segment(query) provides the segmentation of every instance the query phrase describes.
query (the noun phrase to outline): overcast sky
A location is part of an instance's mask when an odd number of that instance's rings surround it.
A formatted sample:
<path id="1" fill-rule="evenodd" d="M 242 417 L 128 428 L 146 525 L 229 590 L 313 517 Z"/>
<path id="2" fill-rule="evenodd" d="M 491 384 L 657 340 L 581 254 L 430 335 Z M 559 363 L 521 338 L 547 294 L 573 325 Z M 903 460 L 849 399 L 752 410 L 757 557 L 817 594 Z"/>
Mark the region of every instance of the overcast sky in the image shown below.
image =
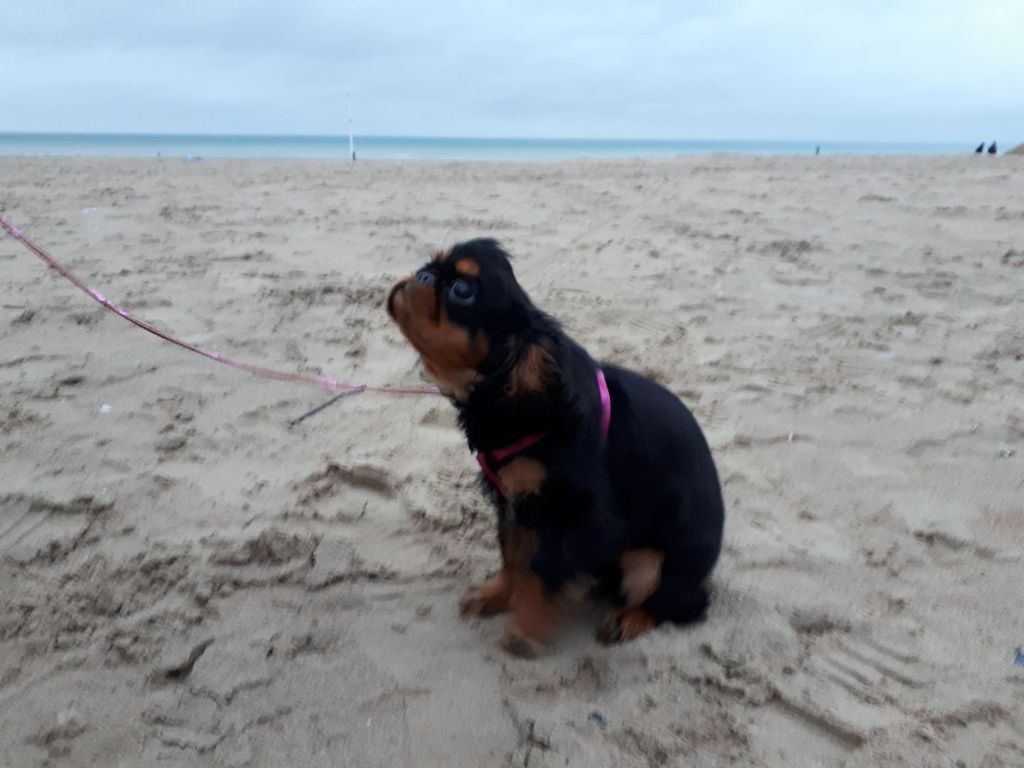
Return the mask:
<path id="1" fill-rule="evenodd" d="M 112 131 L 247 133 L 336 133 L 346 131 L 345 94 L 351 90 L 357 133 L 403 135 L 928 141 L 1024 141 L 1024 0 L 717 0 L 665 2 L 426 0 L 150 0 L 0 0 L 0 131 Z"/>

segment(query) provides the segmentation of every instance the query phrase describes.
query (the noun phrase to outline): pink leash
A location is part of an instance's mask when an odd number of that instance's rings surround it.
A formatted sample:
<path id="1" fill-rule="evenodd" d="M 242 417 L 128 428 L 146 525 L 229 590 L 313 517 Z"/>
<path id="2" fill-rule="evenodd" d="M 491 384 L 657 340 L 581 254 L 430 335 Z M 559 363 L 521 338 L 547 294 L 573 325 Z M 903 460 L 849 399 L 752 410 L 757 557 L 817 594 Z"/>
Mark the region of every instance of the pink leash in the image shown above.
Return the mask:
<path id="1" fill-rule="evenodd" d="M 413 394 L 441 394 L 437 387 L 415 386 L 370 386 L 324 376 L 284 372 L 234 360 L 177 338 L 134 315 L 96 290 L 90 287 L 69 269 L 56 261 L 44 249 L 29 238 L 4 215 L 0 213 L 0 226 L 51 268 L 103 306 L 134 325 L 166 341 L 212 360 L 263 378 L 282 381 L 293 381 L 317 386 L 333 391 L 339 391 L 344 395 L 352 395 L 370 392 L 398 395 Z"/>
<path id="2" fill-rule="evenodd" d="M 523 451 L 545 438 L 546 433 L 535 433 L 526 436 L 506 447 L 487 452 L 477 452 L 476 458 L 484 475 L 494 486 L 503 497 L 507 495 L 494 465 Z M 611 418 L 611 400 L 605 376 L 602 370 L 598 367 L 596 374 L 602 412 L 601 417 L 602 440 L 607 440 Z"/>

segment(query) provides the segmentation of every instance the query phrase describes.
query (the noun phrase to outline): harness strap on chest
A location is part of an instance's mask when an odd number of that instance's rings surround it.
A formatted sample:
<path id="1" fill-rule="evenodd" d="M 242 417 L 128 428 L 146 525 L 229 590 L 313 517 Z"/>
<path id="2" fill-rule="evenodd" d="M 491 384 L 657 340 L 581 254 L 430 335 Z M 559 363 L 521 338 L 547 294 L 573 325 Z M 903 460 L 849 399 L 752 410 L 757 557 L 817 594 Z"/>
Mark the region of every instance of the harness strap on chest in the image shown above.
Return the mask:
<path id="1" fill-rule="evenodd" d="M 484 475 L 503 497 L 507 496 L 498 475 L 497 470 L 499 463 L 523 451 L 539 442 L 545 437 L 547 433 L 534 433 L 526 436 L 506 447 L 486 452 L 477 452 L 476 458 Z M 611 400 L 604 373 L 599 367 L 596 373 L 601 405 L 601 428 L 602 440 L 606 440 L 609 432 L 611 416 Z"/>

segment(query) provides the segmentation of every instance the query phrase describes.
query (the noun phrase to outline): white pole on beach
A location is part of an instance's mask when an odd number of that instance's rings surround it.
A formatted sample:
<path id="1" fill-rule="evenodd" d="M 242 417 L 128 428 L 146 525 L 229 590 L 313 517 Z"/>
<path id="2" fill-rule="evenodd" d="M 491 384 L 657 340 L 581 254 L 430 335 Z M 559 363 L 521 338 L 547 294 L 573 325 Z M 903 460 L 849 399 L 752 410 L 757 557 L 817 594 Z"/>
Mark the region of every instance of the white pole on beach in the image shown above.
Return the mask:
<path id="1" fill-rule="evenodd" d="M 347 94 L 348 108 L 349 147 L 351 160 L 355 162 L 356 158 L 353 133 L 352 122 L 351 93 Z"/>

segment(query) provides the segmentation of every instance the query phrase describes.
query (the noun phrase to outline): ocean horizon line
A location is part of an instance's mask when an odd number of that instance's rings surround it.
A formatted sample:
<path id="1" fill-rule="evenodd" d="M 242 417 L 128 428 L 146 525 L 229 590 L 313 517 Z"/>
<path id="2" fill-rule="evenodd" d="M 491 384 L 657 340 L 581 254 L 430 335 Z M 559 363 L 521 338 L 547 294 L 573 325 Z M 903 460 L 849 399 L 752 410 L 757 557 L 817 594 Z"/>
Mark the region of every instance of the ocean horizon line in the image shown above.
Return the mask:
<path id="1" fill-rule="evenodd" d="M 856 141 L 739 139 L 592 138 L 355 135 L 355 147 L 357 160 L 533 160 L 598 159 L 727 153 L 748 154 L 894 154 L 951 154 L 973 150 L 972 142 Z M 136 157 L 158 156 L 200 158 L 350 159 L 348 134 L 180 133 L 50 132 L 0 131 L 0 155 L 29 155 Z"/>
<path id="2" fill-rule="evenodd" d="M 389 139 L 512 141 L 539 142 L 554 141 L 579 142 L 684 142 L 791 143 L 869 144 L 946 145 L 960 143 L 952 140 L 891 140 L 851 138 L 847 139 L 777 138 L 725 138 L 713 139 L 705 137 L 609 136 L 533 136 L 437 134 L 373 133 L 355 133 L 355 138 Z M 164 131 L 130 130 L 123 131 L 93 130 L 60 131 L 48 130 L 33 131 L 0 129 L 0 136 L 123 136 L 158 137 L 287 138 L 302 139 L 343 138 L 347 141 L 348 133 L 256 132 L 198 131 Z"/>

